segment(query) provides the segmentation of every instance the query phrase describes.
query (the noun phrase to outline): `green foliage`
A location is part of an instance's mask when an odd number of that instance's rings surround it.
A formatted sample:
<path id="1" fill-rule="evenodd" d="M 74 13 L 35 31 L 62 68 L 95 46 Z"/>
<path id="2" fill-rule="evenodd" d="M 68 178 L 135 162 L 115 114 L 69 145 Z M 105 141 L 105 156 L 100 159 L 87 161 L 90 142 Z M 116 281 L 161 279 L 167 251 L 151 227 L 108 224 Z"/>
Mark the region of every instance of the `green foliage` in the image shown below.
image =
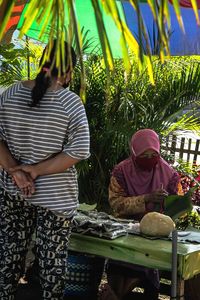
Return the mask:
<path id="1" fill-rule="evenodd" d="M 195 228 L 200 229 L 200 214 L 196 211 L 192 211 L 186 214 L 177 220 L 177 221 L 176 225 L 177 229 L 184 230 L 188 227 L 191 226 Z"/>
<path id="2" fill-rule="evenodd" d="M 148 72 L 139 73 L 136 62 L 132 61 L 131 72 L 126 74 L 120 60 L 115 60 L 115 67 L 110 77 L 109 85 L 107 87 L 106 74 L 104 66 L 100 57 L 92 56 L 85 62 L 86 78 L 86 102 L 85 106 L 90 126 L 91 142 L 91 155 L 87 162 L 82 162 L 78 165 L 79 173 L 80 195 L 80 200 L 84 202 L 91 203 L 97 202 L 99 209 L 107 202 L 108 194 L 108 186 L 111 173 L 114 165 L 129 155 L 129 141 L 133 133 L 142 128 L 151 128 L 158 132 L 162 138 L 173 130 L 178 129 L 184 129 L 190 123 L 192 129 L 199 129 L 198 119 L 192 114 L 183 114 L 183 109 L 189 105 L 189 111 L 192 111 L 197 99 L 199 99 L 200 83 L 200 72 L 199 63 L 195 61 L 188 62 L 181 59 L 170 60 L 163 64 L 156 60 L 154 62 L 155 86 L 149 82 Z M 72 88 L 79 93 L 80 82 L 79 69 L 77 68 Z"/>
<path id="3" fill-rule="evenodd" d="M 175 161 L 177 162 L 176 163 L 174 167 L 180 174 L 187 175 L 191 177 L 192 178 L 193 178 L 197 176 L 197 166 L 189 162 L 185 161 L 181 160 L 183 159 L 179 159 Z"/>
<path id="4" fill-rule="evenodd" d="M 141 66 L 145 66 L 144 62 L 148 62 L 148 71 L 153 83 L 152 75 L 150 43 L 139 1 L 129 1 L 137 16 L 137 22 L 140 42 L 138 45 L 137 41 L 131 33 L 124 19 L 123 7 L 121 1 L 104 0 L 78 1 L 66 1 L 62 0 L 58 1 L 48 0 L 50 1 L 32 0 L 28 0 L 25 10 L 20 19 L 20 38 L 31 33 L 36 25 L 37 29 L 38 39 L 53 41 L 56 35 L 59 45 L 63 46 L 63 42 L 66 37 L 70 41 L 74 32 L 76 45 L 80 56 L 80 63 L 82 71 L 84 70 L 83 65 L 83 57 L 81 52 L 82 38 L 79 25 L 81 22 L 78 11 L 83 8 L 79 5 L 83 3 L 87 6 L 92 17 L 94 16 L 95 21 L 94 25 L 97 29 L 103 56 L 107 70 L 113 69 L 113 52 L 111 49 L 111 42 L 108 37 L 114 33 L 108 31 L 111 29 L 106 27 L 106 16 L 111 19 L 114 23 L 120 36 L 120 42 L 124 64 L 127 70 L 130 63 L 130 57 L 128 54 L 128 47 L 137 58 L 137 64 Z M 170 4 L 168 0 L 159 1 L 153 0 L 149 0 L 147 3 L 154 17 L 155 29 L 159 32 L 159 36 L 154 34 L 154 43 L 156 47 L 156 52 L 162 58 L 170 53 L 170 46 L 169 48 L 171 26 L 169 8 Z M 1 25 L 0 30 L 0 40 L 3 38 L 7 24 L 12 13 L 12 10 L 17 1 L 13 0 L 7 1 L 0 0 L 0 7 L 1 11 L 0 20 Z M 181 29 L 183 30 L 184 26 L 182 20 L 180 7 L 178 1 L 173 1 L 174 11 Z M 198 24 L 199 23 L 198 8 L 194 1 L 192 6 Z M 144 38 L 147 51 L 146 56 L 141 42 Z M 60 61 L 59 55 L 55 55 L 60 65 Z M 82 14 L 87 12 L 87 8 Z M 157 46 L 157 39 L 159 43 Z"/>
<path id="5" fill-rule="evenodd" d="M 193 208 L 192 203 L 192 195 L 196 188 L 197 187 L 194 187 L 188 191 L 185 195 L 170 195 L 164 199 L 164 204 L 165 209 L 163 213 L 169 216 L 174 220 L 175 220 L 185 213 L 190 212 L 192 209 Z"/>
<path id="6" fill-rule="evenodd" d="M 0 85 L 6 87 L 7 87 L 17 81 L 24 80 L 28 79 L 28 65 L 30 69 L 30 78 L 35 78 L 38 66 L 39 60 L 41 56 L 42 50 L 42 46 L 39 44 L 33 44 L 32 42 L 26 43 L 22 41 L 17 43 L 17 48 L 14 42 L 8 45 L 2 44 L 0 46 L 0 60 L 1 58 L 0 67 Z"/>

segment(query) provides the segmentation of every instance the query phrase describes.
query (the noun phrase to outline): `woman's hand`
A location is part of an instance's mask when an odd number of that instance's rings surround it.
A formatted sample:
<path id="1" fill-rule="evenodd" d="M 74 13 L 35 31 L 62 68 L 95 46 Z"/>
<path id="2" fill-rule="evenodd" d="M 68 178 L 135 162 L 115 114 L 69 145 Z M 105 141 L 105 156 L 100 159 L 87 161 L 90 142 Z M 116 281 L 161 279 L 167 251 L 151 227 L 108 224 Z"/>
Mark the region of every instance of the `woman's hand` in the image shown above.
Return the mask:
<path id="1" fill-rule="evenodd" d="M 11 173 L 17 171 L 22 171 L 28 174 L 32 179 L 33 180 L 35 180 L 36 179 L 38 175 L 36 171 L 35 165 L 21 164 L 23 165 L 19 165 L 13 168 L 12 168 L 9 170 Z"/>
<path id="2" fill-rule="evenodd" d="M 168 196 L 168 192 L 167 191 L 163 189 L 158 189 L 160 190 L 157 190 L 149 194 L 146 194 L 144 198 L 145 200 L 145 202 L 151 202 L 158 203 L 162 201 Z"/>
<path id="3" fill-rule="evenodd" d="M 18 187 L 21 191 L 23 196 L 26 197 L 31 197 L 31 196 L 35 191 L 34 181 L 33 180 L 29 174 L 24 172 L 25 171 L 17 170 L 16 171 L 12 171 L 12 175 L 13 181 Z"/>

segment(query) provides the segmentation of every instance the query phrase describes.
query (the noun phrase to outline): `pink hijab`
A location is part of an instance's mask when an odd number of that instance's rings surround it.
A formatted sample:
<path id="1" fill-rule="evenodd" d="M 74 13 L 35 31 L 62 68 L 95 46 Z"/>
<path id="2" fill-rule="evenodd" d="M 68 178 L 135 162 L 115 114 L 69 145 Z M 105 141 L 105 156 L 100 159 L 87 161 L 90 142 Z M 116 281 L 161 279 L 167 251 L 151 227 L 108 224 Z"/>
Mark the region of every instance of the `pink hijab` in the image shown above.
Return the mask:
<path id="1" fill-rule="evenodd" d="M 165 160 L 161 158 L 155 167 L 150 171 L 142 170 L 136 165 L 135 161 L 135 157 L 138 156 L 148 149 L 152 149 L 159 153 L 160 153 L 160 143 L 159 138 L 155 131 L 148 129 L 143 129 L 136 132 L 133 136 L 131 140 L 131 145 L 132 155 L 127 159 L 123 161 L 116 166 L 113 171 L 113 175 L 124 188 L 128 196 L 135 196 L 150 193 L 158 189 L 162 188 L 166 190 L 171 194 L 176 194 L 178 179 L 178 175 L 173 169 Z M 171 186 L 169 184 L 171 180 L 173 181 Z M 174 177 L 175 181 L 174 183 L 173 177 Z"/>

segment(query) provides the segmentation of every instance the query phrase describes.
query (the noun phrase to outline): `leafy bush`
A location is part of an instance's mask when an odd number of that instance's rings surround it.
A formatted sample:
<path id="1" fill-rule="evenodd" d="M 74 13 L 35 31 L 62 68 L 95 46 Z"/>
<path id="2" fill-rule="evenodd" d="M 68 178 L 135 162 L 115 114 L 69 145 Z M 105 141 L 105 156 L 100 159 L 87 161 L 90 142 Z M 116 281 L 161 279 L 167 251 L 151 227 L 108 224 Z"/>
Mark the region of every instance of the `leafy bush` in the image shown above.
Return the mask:
<path id="1" fill-rule="evenodd" d="M 174 166 L 180 175 L 182 188 L 185 195 L 191 188 L 195 186 L 199 186 L 194 192 L 191 199 L 193 206 L 194 204 L 194 209 L 190 212 L 185 214 L 176 221 L 176 225 L 177 229 L 185 230 L 187 227 L 191 226 L 195 228 L 200 229 L 200 185 L 198 181 L 196 179 L 198 175 L 198 171 L 199 167 L 183 161 L 179 160 L 180 161 L 176 162 Z"/>
<path id="2" fill-rule="evenodd" d="M 184 230 L 188 227 L 192 226 L 193 227 L 199 229 L 200 229 L 200 212 L 194 210 L 191 212 L 186 214 L 180 218 L 178 220 L 176 224 L 177 229 Z"/>
<path id="3" fill-rule="evenodd" d="M 22 41 L 21 42 L 17 41 L 16 44 L 12 43 L 8 44 L 1 44 L 0 47 L 0 86 L 7 87 L 17 81 L 24 80 L 28 79 L 29 74 L 31 78 L 35 78 L 36 74 L 37 74 L 39 61 L 42 53 L 42 47 L 40 43 L 34 44 L 31 42 L 27 43 Z"/>

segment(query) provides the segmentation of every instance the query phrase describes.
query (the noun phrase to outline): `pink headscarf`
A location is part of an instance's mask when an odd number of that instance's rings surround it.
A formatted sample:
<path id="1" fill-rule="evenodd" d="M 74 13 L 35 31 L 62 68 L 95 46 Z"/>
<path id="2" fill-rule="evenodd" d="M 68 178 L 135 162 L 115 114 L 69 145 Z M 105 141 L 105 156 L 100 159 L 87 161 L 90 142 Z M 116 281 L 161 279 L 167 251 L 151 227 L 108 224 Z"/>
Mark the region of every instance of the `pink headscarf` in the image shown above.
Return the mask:
<path id="1" fill-rule="evenodd" d="M 160 143 L 159 138 L 155 131 L 148 129 L 143 129 L 136 132 L 131 139 L 132 156 L 118 164 L 113 171 L 113 176 L 115 176 L 119 183 L 123 185 L 128 196 L 134 196 L 146 194 L 150 193 L 158 189 L 162 188 L 166 190 L 171 194 L 176 194 L 177 185 L 178 179 L 178 175 L 168 163 L 164 159 L 160 158 L 158 162 L 154 168 L 150 171 L 143 170 L 138 167 L 135 162 L 135 157 L 138 156 L 148 149 L 152 149 L 159 153 L 160 153 Z M 172 187 L 168 186 L 170 181 L 176 174 L 176 181 Z"/>
<path id="2" fill-rule="evenodd" d="M 138 130 L 132 137 L 131 141 L 131 145 L 132 151 L 134 156 L 138 156 L 144 152 L 145 151 L 149 149 L 155 150 L 156 152 L 160 153 L 160 143 L 159 138 L 156 132 L 150 129 L 141 129 L 143 130 Z"/>

